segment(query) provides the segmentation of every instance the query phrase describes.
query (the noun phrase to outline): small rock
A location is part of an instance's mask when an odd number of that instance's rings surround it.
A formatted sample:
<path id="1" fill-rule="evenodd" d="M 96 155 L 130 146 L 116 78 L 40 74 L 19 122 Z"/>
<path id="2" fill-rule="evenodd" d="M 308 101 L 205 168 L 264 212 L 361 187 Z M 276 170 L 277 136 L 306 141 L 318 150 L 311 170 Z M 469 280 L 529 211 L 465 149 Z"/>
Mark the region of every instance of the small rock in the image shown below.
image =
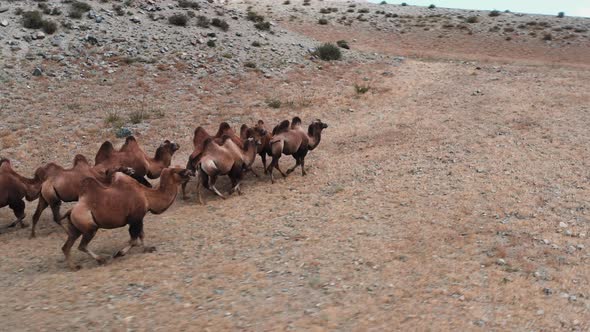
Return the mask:
<path id="1" fill-rule="evenodd" d="M 573 295 L 570 295 L 568 298 L 569 301 L 572 302 L 573 302 L 577 301 L 577 296 Z"/>
<path id="2" fill-rule="evenodd" d="M 141 22 L 139 18 L 135 16 L 134 15 L 131 19 L 130 17 L 130 21 L 134 23 L 138 23 L 137 24 Z"/>
<path id="3" fill-rule="evenodd" d="M 8 22 L 7 20 L 4 20 L 0 21 L 0 26 L 6 27 L 7 25 L 8 27 Z"/>
<path id="4" fill-rule="evenodd" d="M 536 314 L 540 316 L 543 315 L 544 315 L 544 310 L 540 309 L 538 310 L 537 310 Z"/>
<path id="5" fill-rule="evenodd" d="M 35 76 L 42 76 L 43 72 L 41 68 L 37 67 L 36 67 L 33 72 L 32 75 Z"/>
<path id="6" fill-rule="evenodd" d="M 45 37 L 45 33 L 41 32 L 43 31 L 38 31 L 35 35 L 36 39 L 44 39 Z"/>
<path id="7" fill-rule="evenodd" d="M 560 228 L 566 228 L 567 226 L 568 225 L 564 222 L 560 222 L 559 225 Z"/>
<path id="8" fill-rule="evenodd" d="M 586 247 L 582 244 L 579 244 L 575 247 L 579 250 L 582 250 Z"/>
<path id="9" fill-rule="evenodd" d="M 544 288 L 543 291 L 544 294 L 548 296 L 553 294 L 553 290 L 549 288 Z"/>
<path id="10" fill-rule="evenodd" d="M 496 263 L 499 265 L 506 265 L 506 261 L 504 259 L 500 258 L 501 259 L 498 259 Z"/>

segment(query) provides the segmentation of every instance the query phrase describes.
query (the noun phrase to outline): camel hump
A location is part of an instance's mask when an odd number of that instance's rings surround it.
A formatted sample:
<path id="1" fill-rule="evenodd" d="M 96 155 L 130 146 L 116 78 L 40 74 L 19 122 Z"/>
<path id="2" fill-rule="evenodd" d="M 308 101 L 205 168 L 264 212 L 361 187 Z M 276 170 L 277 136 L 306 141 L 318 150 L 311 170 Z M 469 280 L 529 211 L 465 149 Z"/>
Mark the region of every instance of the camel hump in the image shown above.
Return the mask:
<path id="1" fill-rule="evenodd" d="M 120 147 L 120 151 L 127 151 L 134 148 L 138 147 L 138 143 L 135 137 L 133 136 L 128 136 L 125 141 L 125 142 L 121 148 Z"/>
<path id="2" fill-rule="evenodd" d="M 275 135 L 288 131 L 290 124 L 289 120 L 284 120 L 278 125 L 274 128 L 272 134 Z"/>
<path id="3" fill-rule="evenodd" d="M 248 125 L 244 124 L 243 124 L 240 129 L 240 137 L 243 139 L 247 138 L 246 137 L 247 132 L 249 128 Z"/>
<path id="4" fill-rule="evenodd" d="M 109 141 L 105 141 L 101 146 L 98 151 L 95 157 L 95 165 L 97 165 L 105 161 L 106 160 L 108 160 L 111 154 L 114 150 L 114 148 L 111 142 Z"/>
<path id="5" fill-rule="evenodd" d="M 193 143 L 195 147 L 202 145 L 205 140 L 211 136 L 208 133 L 203 127 L 200 126 L 196 128 L 194 132 Z"/>
<path id="6" fill-rule="evenodd" d="M 293 118 L 291 124 L 291 128 L 293 128 L 297 126 L 300 126 L 302 124 L 302 120 L 298 117 L 297 116 Z"/>
<path id="7" fill-rule="evenodd" d="M 86 157 L 84 155 L 78 154 L 74 157 L 73 166 L 75 167 L 79 165 L 88 165 L 88 161 Z"/>

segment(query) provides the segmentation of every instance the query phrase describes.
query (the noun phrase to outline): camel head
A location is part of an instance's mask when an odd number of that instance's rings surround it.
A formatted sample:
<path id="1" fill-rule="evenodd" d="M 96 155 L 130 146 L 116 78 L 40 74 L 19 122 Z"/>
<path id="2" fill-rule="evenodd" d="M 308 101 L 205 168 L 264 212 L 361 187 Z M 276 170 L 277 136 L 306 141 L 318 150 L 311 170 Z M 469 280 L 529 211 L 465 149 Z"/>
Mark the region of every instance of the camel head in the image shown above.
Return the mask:
<path id="1" fill-rule="evenodd" d="M 244 135 L 244 139 L 248 141 L 254 141 L 257 147 L 258 146 L 262 144 L 262 140 L 265 135 L 266 135 L 266 130 L 254 127 L 252 128 L 247 128 L 245 131 Z"/>
<path id="2" fill-rule="evenodd" d="M 174 183 L 179 184 L 185 183 L 189 181 L 191 177 L 195 176 L 195 172 L 191 170 L 178 167 L 173 167 L 175 168 L 167 168 L 162 171 L 162 176 L 163 178 L 169 176 L 171 177 Z"/>
<path id="3" fill-rule="evenodd" d="M 157 160 L 170 159 L 173 157 L 172 156 L 180 147 L 177 143 L 167 140 L 165 140 L 158 148 L 156 151 L 155 159 Z"/>
<path id="4" fill-rule="evenodd" d="M 328 124 L 327 123 L 323 123 L 320 119 L 315 119 L 310 125 L 309 129 L 311 130 L 313 128 L 320 131 L 321 133 L 321 130 L 328 128 Z"/>

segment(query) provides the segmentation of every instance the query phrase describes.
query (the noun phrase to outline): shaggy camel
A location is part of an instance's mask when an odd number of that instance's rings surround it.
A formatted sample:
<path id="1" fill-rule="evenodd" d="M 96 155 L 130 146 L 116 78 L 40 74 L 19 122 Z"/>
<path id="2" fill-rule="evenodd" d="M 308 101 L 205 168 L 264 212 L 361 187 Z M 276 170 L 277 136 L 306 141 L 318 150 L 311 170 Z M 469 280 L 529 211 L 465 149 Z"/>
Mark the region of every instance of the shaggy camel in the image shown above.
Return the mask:
<path id="1" fill-rule="evenodd" d="M 249 138 L 245 141 L 243 149 L 236 145 L 228 136 L 224 136 L 222 146 L 215 143 L 212 138 L 206 140 L 204 146 L 204 150 L 197 166 L 198 175 L 197 190 L 198 201 L 203 204 L 200 187 L 202 185 L 224 199 L 225 198 L 214 185 L 219 175 L 228 175 L 232 183 L 232 188 L 229 193 L 230 194 L 236 191 L 241 194 L 240 184 L 245 171 L 250 168 L 255 159 L 257 147 L 261 142 L 252 137 Z"/>
<path id="2" fill-rule="evenodd" d="M 273 129 L 273 137 L 270 142 L 271 148 L 272 161 L 268 167 L 271 177 L 271 182 L 274 183 L 273 168 L 276 168 L 281 174 L 284 177 L 294 171 L 297 166 L 301 166 L 303 176 L 306 175 L 304 164 L 304 159 L 308 152 L 316 148 L 320 144 L 322 130 L 329 126 L 318 119 L 313 121 L 309 126 L 306 133 L 301 126 L 301 120 L 298 116 L 292 119 L 290 127 L 287 119 Z M 296 165 L 287 170 L 287 174 L 283 173 L 279 167 L 278 162 L 282 154 L 288 155 L 292 155 L 296 161 Z"/>
<path id="3" fill-rule="evenodd" d="M 260 138 L 260 144 L 258 147 L 257 152 L 260 156 L 263 164 L 264 173 L 267 174 L 266 156 L 271 155 L 270 142 L 272 138 L 272 134 L 267 130 L 263 121 L 259 120 L 255 126 L 251 128 L 244 124 L 241 128 L 240 135 L 243 140 L 249 137 L 249 130 L 253 130 Z"/>
<path id="4" fill-rule="evenodd" d="M 186 168 L 195 171 L 205 148 L 205 142 L 208 139 L 212 139 L 215 143 L 219 145 L 223 144 L 223 137 L 226 136 L 230 138 L 238 147 L 243 148 L 244 144 L 244 139 L 239 136 L 237 136 L 235 132 L 227 122 L 222 122 L 219 126 L 217 133 L 212 137 L 204 128 L 200 126 L 195 129 L 193 139 L 193 143 L 194 149 L 188 160 Z M 182 193 L 183 199 L 187 199 L 186 192 L 186 187 L 188 183 L 182 183 Z M 254 172 L 252 173 L 256 176 L 259 176 Z M 252 136 L 248 136 L 247 138 Z"/>
<path id="5" fill-rule="evenodd" d="M 54 163 L 50 163 L 44 166 L 48 174 L 42 185 L 37 208 L 32 219 L 31 238 L 35 238 L 35 229 L 42 212 L 49 206 L 52 211 L 54 221 L 60 225 L 60 207 L 62 202 L 72 202 L 77 200 L 81 189 L 81 185 L 83 180 L 88 177 L 94 178 L 102 183 L 109 184 L 115 172 L 123 172 L 128 175 L 133 176 L 134 170 L 127 167 L 117 167 L 107 170 L 103 173 L 91 166 L 86 158 L 82 155 L 75 155 L 72 169 L 66 169 Z"/>
<path id="6" fill-rule="evenodd" d="M 177 186 L 195 173 L 181 168 L 167 168 L 162 170 L 160 183 L 157 188 L 146 188 L 130 177 L 121 173 L 116 173 L 110 186 L 106 186 L 93 178 L 86 178 L 83 182 L 79 200 L 74 207 L 65 214 L 63 218 L 69 221 L 64 224 L 68 237 L 62 248 L 64 254 L 69 267 L 73 270 L 77 270 L 81 267 L 74 264 L 70 258 L 71 249 L 75 241 L 82 235 L 78 249 L 88 254 L 100 264 L 106 263 L 106 258 L 98 255 L 88 249 L 88 245 L 95 235 L 99 228 L 108 229 L 120 228 L 129 225 L 130 240 L 127 246 L 117 252 L 114 257 L 124 256 L 132 247 L 141 245 L 146 252 L 153 252 L 156 247 L 144 247 L 143 219 L 147 213 L 160 214 L 167 210 L 175 200 L 178 191 Z"/>
<path id="7" fill-rule="evenodd" d="M 133 136 L 129 136 L 122 147 L 117 152 L 114 148 L 111 142 L 107 141 L 103 143 L 96 155 L 95 160 L 95 168 L 100 171 L 104 172 L 108 169 L 115 167 L 128 167 L 133 169 L 135 173 L 133 176 L 137 181 L 148 187 L 152 186 L 145 178 L 146 174 L 151 179 L 155 179 L 159 177 L 162 170 L 170 166 L 173 154 L 179 149 L 179 145 L 166 139 L 156 150 L 154 158 L 150 158 L 141 148 L 136 140 Z"/>
<path id="8" fill-rule="evenodd" d="M 45 175 L 42 169 L 36 171 L 33 179 L 26 178 L 20 175 L 12 169 L 11 162 L 7 159 L 0 159 L 0 208 L 7 206 L 12 209 L 17 219 L 7 227 L 13 227 L 19 224 L 24 228 L 26 225 L 23 221 L 25 217 L 25 203 L 23 197 L 28 201 L 34 201 L 39 195 L 41 184 Z"/>

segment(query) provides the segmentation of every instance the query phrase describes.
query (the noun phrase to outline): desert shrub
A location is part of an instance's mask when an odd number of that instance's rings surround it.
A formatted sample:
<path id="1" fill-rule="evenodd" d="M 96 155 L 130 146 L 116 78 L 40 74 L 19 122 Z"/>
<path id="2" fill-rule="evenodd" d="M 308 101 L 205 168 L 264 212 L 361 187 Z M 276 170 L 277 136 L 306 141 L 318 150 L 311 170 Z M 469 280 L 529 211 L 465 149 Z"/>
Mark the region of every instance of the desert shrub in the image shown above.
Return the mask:
<path id="1" fill-rule="evenodd" d="M 197 17 L 197 26 L 204 28 L 208 28 L 211 22 L 206 16 L 201 15 Z"/>
<path id="2" fill-rule="evenodd" d="M 437 7 L 433 4 L 432 4 L 427 7 L 430 9 L 434 9 Z"/>
<path id="3" fill-rule="evenodd" d="M 355 11 L 355 10 L 351 8 L 352 9 L 348 9 L 347 12 L 352 13 Z"/>
<path id="4" fill-rule="evenodd" d="M 61 8 L 55 7 L 53 8 L 52 8 L 49 14 L 49 15 L 56 16 L 61 15 L 62 13 L 60 9 Z"/>
<path id="5" fill-rule="evenodd" d="M 123 7 L 124 6 L 122 6 L 118 4 L 113 4 L 112 7 L 115 12 L 116 15 L 119 16 L 123 16 L 125 15 L 125 11 Z"/>
<path id="6" fill-rule="evenodd" d="M 340 40 L 335 43 L 341 48 L 346 49 L 350 49 L 349 45 L 348 45 L 347 41 L 343 40 Z"/>
<path id="7" fill-rule="evenodd" d="M 219 28 L 224 31 L 227 31 L 229 28 L 229 24 L 224 20 L 222 20 L 218 18 L 214 18 L 211 22 L 211 26 L 212 25 Z"/>
<path id="8" fill-rule="evenodd" d="M 247 20 L 249 20 L 255 22 L 263 22 L 264 20 L 264 16 L 260 15 L 253 11 L 248 11 L 247 14 Z"/>
<path id="9" fill-rule="evenodd" d="M 104 120 L 105 124 L 115 126 L 113 127 L 118 127 L 123 126 L 124 122 L 120 115 L 119 115 L 117 111 L 112 111 L 108 112 Z"/>
<path id="10" fill-rule="evenodd" d="M 355 84 L 355 90 L 357 94 L 364 94 L 370 90 L 370 86 L 368 85 L 363 85 Z"/>
<path id="11" fill-rule="evenodd" d="M 180 26 L 186 26 L 188 22 L 188 18 L 186 15 L 182 14 L 174 14 L 168 18 L 169 23 L 173 25 Z"/>
<path id="12" fill-rule="evenodd" d="M 68 17 L 75 19 L 79 19 L 82 18 L 83 14 L 83 11 L 78 10 L 73 8 L 72 7 L 68 13 Z"/>
<path id="13" fill-rule="evenodd" d="M 258 22 L 254 25 L 256 29 L 261 30 L 270 30 L 270 22 Z"/>
<path id="14" fill-rule="evenodd" d="M 315 55 L 316 55 L 321 59 L 325 61 L 340 60 L 342 55 L 340 50 L 339 47 L 333 44 L 329 43 L 326 43 L 316 48 Z"/>
<path id="15" fill-rule="evenodd" d="M 42 23 L 42 28 L 44 32 L 48 34 L 52 34 L 56 32 L 58 27 L 56 22 L 48 20 L 43 20 Z"/>
<path id="16" fill-rule="evenodd" d="M 35 10 L 33 11 L 29 11 L 23 12 L 22 17 L 22 21 L 23 25 L 25 28 L 34 29 L 38 29 L 42 27 L 43 19 L 42 20 L 42 15 L 39 11 Z"/>
<path id="17" fill-rule="evenodd" d="M 468 17 L 465 21 L 468 23 L 477 23 L 479 20 L 480 19 L 476 16 L 472 16 Z"/>
<path id="18" fill-rule="evenodd" d="M 133 111 L 129 116 L 129 121 L 133 124 L 138 124 L 142 122 L 143 121 L 148 119 L 148 115 L 143 112 L 144 111 Z"/>
<path id="19" fill-rule="evenodd" d="M 304 0 L 303 2 L 303 6 L 309 6 L 310 4 L 310 0 Z"/>
<path id="20" fill-rule="evenodd" d="M 186 0 L 179 0 L 178 3 L 181 8 L 191 8 L 197 10 L 201 9 L 200 8 L 200 6 L 197 2 Z"/>
<path id="21" fill-rule="evenodd" d="M 289 5 L 290 3 L 290 1 L 289 0 L 285 0 L 283 3 L 283 5 Z"/>
<path id="22" fill-rule="evenodd" d="M 404 2 L 400 4 L 402 5 L 400 6 L 407 6 L 408 4 Z"/>
<path id="23" fill-rule="evenodd" d="M 543 40 L 548 41 L 553 39 L 553 37 L 551 33 L 545 33 L 543 36 Z"/>
<path id="24" fill-rule="evenodd" d="M 276 108 L 276 109 L 280 108 L 282 104 L 281 100 L 273 98 L 266 100 L 267 105 L 272 108 Z"/>
<path id="25" fill-rule="evenodd" d="M 370 12 L 368 8 L 361 8 L 363 9 L 358 9 L 358 11 L 356 12 L 361 13 L 368 13 Z"/>
<path id="26" fill-rule="evenodd" d="M 250 61 L 246 62 L 244 64 L 245 67 L 250 68 L 255 68 L 257 67 L 255 63 Z"/>
<path id="27" fill-rule="evenodd" d="M 84 2 L 80 1 L 73 1 L 70 5 L 71 9 L 83 12 L 87 12 L 91 10 L 92 8 L 90 5 Z"/>
<path id="28" fill-rule="evenodd" d="M 261 46 L 260 42 L 256 41 L 255 41 L 250 44 L 254 47 L 259 47 Z"/>
<path id="29" fill-rule="evenodd" d="M 492 10 L 489 14 L 490 17 L 496 17 L 501 15 L 501 12 L 497 10 Z"/>
<path id="30" fill-rule="evenodd" d="M 331 10 L 328 8 L 321 8 L 319 12 L 322 14 L 327 14 L 331 13 Z"/>
<path id="31" fill-rule="evenodd" d="M 213 40 L 208 40 L 207 42 L 207 46 L 211 47 L 215 47 L 216 45 L 215 41 Z"/>
<path id="32" fill-rule="evenodd" d="M 388 3 L 384 0 L 383 1 L 382 0 L 380 4 L 382 5 L 386 5 Z"/>
<path id="33" fill-rule="evenodd" d="M 559 18 L 563 18 L 565 15 L 565 13 L 563 12 L 559 12 L 557 16 Z"/>
<path id="34" fill-rule="evenodd" d="M 328 24 L 328 20 L 324 18 L 320 18 L 318 21 L 318 24 L 322 25 L 326 25 Z"/>

